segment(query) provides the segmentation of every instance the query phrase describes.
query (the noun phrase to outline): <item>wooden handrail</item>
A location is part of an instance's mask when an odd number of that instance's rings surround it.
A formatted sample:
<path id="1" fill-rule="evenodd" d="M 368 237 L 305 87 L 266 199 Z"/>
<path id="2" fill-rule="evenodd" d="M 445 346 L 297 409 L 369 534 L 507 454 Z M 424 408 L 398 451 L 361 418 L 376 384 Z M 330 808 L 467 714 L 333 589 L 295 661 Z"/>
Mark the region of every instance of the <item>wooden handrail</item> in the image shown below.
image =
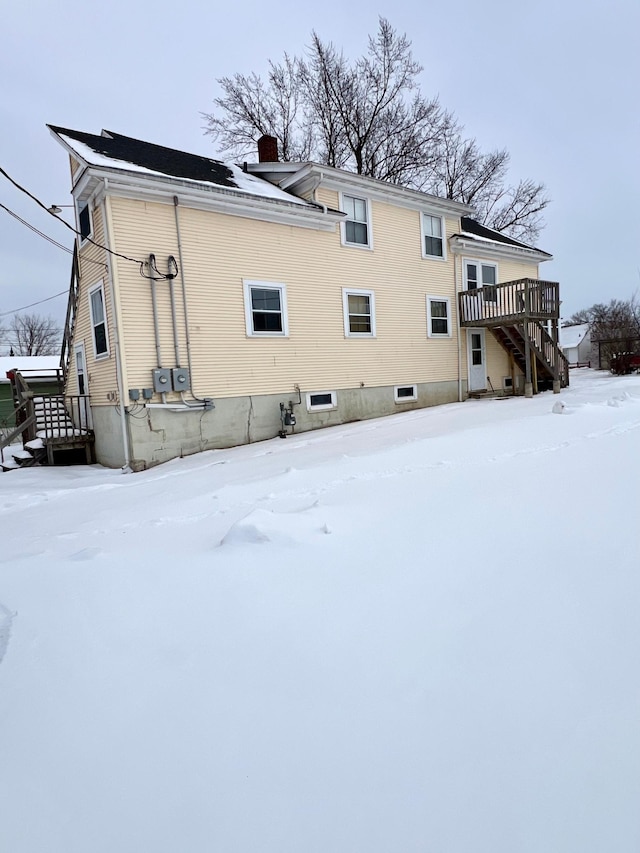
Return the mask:
<path id="1" fill-rule="evenodd" d="M 36 423 L 36 418 L 35 413 L 32 413 L 10 433 L 0 440 L 0 451 L 11 444 L 15 438 L 24 433 L 25 429 L 28 429 Z"/>

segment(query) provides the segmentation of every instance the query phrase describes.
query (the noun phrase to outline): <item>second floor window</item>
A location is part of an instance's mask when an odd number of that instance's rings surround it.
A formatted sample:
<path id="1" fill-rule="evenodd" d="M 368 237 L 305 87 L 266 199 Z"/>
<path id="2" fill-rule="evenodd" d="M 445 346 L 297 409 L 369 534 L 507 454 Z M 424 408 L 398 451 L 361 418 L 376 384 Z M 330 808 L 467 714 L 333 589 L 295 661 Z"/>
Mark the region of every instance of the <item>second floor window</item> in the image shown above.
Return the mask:
<path id="1" fill-rule="evenodd" d="M 442 217 L 425 214 L 424 213 L 422 218 L 423 226 L 423 255 L 426 257 L 444 258 L 443 223 Z"/>
<path id="2" fill-rule="evenodd" d="M 347 217 L 344 223 L 344 242 L 351 245 L 366 246 L 370 245 L 369 235 L 368 204 L 366 199 L 343 195 L 342 200 L 344 212 L 346 213 Z"/>
<path id="3" fill-rule="evenodd" d="M 94 353 L 96 358 L 105 357 L 109 355 L 108 339 L 104 298 L 104 292 L 102 284 L 101 284 L 91 290 L 89 295 L 90 303 L 90 310 L 93 333 Z"/>
<path id="4" fill-rule="evenodd" d="M 82 242 L 92 235 L 92 224 L 90 211 L 88 203 L 78 208 L 78 222 L 81 242 Z"/>

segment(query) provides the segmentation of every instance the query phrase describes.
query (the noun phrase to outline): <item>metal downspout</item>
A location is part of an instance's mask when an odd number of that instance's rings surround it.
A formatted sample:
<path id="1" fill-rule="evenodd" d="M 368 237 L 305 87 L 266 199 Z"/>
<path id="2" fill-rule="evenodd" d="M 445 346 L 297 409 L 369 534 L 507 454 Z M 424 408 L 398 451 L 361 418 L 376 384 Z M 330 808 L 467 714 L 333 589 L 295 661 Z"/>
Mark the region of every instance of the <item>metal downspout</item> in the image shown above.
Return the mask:
<path id="1" fill-rule="evenodd" d="M 174 342 L 174 348 L 176 367 L 181 367 L 177 323 L 175 299 L 174 286 L 174 279 L 170 277 L 169 282 L 170 301 Z M 181 262 L 180 261 L 182 267 L 182 260 Z"/>
<path id="2" fill-rule="evenodd" d="M 185 337 L 187 353 L 187 361 L 193 390 L 193 376 L 191 352 L 187 300 L 182 245 L 178 210 L 179 204 L 178 196 L 173 197 L 179 264 L 182 294 L 185 331 Z M 201 398 L 197 397 L 192 389 L 191 393 L 194 399 L 199 403 L 203 404 L 205 409 L 213 408 L 213 400 L 209 398 Z M 183 401 L 187 406 L 188 404 L 184 399 L 184 394 L 182 394 Z"/>
<path id="3" fill-rule="evenodd" d="M 311 198 L 314 203 L 319 205 L 322 209 L 324 214 L 327 214 L 328 210 L 326 205 L 322 202 L 318 202 L 316 197 L 317 191 L 321 183 L 324 178 L 324 174 L 321 170 L 320 173 L 316 180 L 311 192 Z"/>
<path id="4" fill-rule="evenodd" d="M 124 456 L 123 470 L 130 469 L 131 456 L 130 449 L 130 443 L 126 418 L 126 412 L 124 392 L 124 383 L 122 363 L 121 344 L 119 329 L 119 306 L 116 296 L 117 285 L 115 271 L 110 252 L 106 252 L 108 273 L 111 283 L 111 295 L 116 363 L 116 378 L 118 389 L 118 395 L 120 403 L 120 417 Z M 110 213 L 107 209 L 106 201 L 107 179 L 105 179 L 105 197 L 101 202 L 104 224 L 106 243 L 107 248 L 111 249 L 112 245 Z"/>
<path id="5" fill-rule="evenodd" d="M 454 254 L 454 281 L 455 303 L 457 334 L 457 359 L 458 381 L 458 402 L 462 402 L 463 398 L 462 389 L 462 369 L 461 346 L 460 304 L 459 295 L 459 289 L 460 279 L 458 263 L 462 259 Z"/>

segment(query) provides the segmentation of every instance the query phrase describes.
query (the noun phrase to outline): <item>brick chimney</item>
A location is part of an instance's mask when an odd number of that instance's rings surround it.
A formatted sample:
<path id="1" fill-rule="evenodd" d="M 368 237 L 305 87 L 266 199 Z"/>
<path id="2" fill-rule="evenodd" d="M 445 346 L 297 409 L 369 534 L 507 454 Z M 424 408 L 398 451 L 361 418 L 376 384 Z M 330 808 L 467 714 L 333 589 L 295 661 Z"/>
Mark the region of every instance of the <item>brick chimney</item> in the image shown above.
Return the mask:
<path id="1" fill-rule="evenodd" d="M 259 162 L 278 162 L 278 143 L 275 137 L 268 135 L 263 135 L 258 141 L 258 152 Z"/>

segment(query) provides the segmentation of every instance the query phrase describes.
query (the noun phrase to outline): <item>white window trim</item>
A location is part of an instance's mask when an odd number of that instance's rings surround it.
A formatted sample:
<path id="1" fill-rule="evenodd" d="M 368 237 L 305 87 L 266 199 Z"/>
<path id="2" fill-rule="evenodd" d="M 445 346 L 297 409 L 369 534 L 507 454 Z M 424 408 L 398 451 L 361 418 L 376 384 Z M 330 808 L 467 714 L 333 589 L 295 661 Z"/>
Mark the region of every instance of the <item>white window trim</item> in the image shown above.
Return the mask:
<path id="1" fill-rule="evenodd" d="M 333 409 L 337 408 L 337 397 L 335 391 L 315 391 L 306 393 L 306 406 L 308 412 L 314 412 Z M 331 395 L 331 403 L 316 405 L 312 405 L 311 398 L 318 395 Z"/>
<path id="2" fill-rule="evenodd" d="M 477 290 L 480 291 L 484 285 L 482 282 L 482 266 L 493 267 L 495 270 L 496 287 L 499 282 L 498 271 L 498 264 L 494 262 L 489 262 L 473 258 L 463 258 L 463 278 L 464 290 L 468 290 L 467 264 L 473 264 L 478 267 L 479 279 Z"/>
<path id="3" fill-rule="evenodd" d="M 367 234 L 368 240 L 367 244 L 352 243 L 346 240 L 346 219 L 340 222 L 341 244 L 346 247 L 370 251 L 373 249 L 373 237 L 372 222 L 371 203 L 369 198 L 346 192 L 339 192 L 339 201 L 340 209 L 345 213 L 344 197 L 361 200 L 366 203 L 367 217 Z"/>
<path id="4" fill-rule="evenodd" d="M 375 296 L 374 291 L 361 289 L 349 288 L 342 288 L 343 300 L 344 331 L 345 337 L 352 338 L 376 338 L 375 300 Z M 369 298 L 371 325 L 371 332 L 351 332 L 349 322 L 348 295 L 368 296 Z"/>
<path id="5" fill-rule="evenodd" d="M 91 238 L 94 236 L 94 220 L 90 202 L 88 201 L 81 203 L 76 201 L 76 224 L 80 246 L 81 246 Z M 86 206 L 89 216 L 89 234 L 83 237 L 80 233 L 80 213 Z"/>
<path id="6" fill-rule="evenodd" d="M 452 338 L 452 333 L 451 302 L 450 297 L 429 295 L 426 297 L 427 315 L 427 336 L 430 338 Z M 431 305 L 432 301 L 445 302 L 447 306 L 447 333 L 436 333 L 432 331 L 432 322 Z M 435 319 L 444 319 L 442 318 L 432 318 Z"/>
<path id="7" fill-rule="evenodd" d="M 268 281 L 243 279 L 246 333 L 247 337 L 260 338 L 281 338 L 289 336 L 286 284 Z M 280 291 L 280 299 L 283 329 L 279 332 L 257 331 L 253 330 L 253 315 L 251 297 L 251 289 L 254 288 L 276 290 Z"/>
<path id="8" fill-rule="evenodd" d="M 395 403 L 402 404 L 402 403 L 416 401 L 417 399 L 417 384 L 402 384 L 394 387 L 394 399 Z M 409 388 L 413 388 L 413 394 L 409 396 L 405 396 L 399 397 L 397 392 L 401 389 Z"/>
<path id="9" fill-rule="evenodd" d="M 446 261 L 447 257 L 446 221 L 444 216 L 425 210 L 420 213 L 421 248 L 422 258 L 439 262 Z M 424 216 L 428 216 L 439 219 L 441 223 L 442 241 L 443 253 L 442 257 L 425 253 L 425 239 L 426 235 L 424 227 Z"/>
<path id="10" fill-rule="evenodd" d="M 110 348 L 107 309 L 106 297 L 105 294 L 104 282 L 102 280 L 89 288 L 88 293 L 89 313 L 91 324 L 91 336 L 94 356 L 95 360 L 102 360 L 110 358 Z M 99 290 L 102 294 L 102 300 L 104 317 L 106 352 L 97 354 L 95 330 L 96 324 L 93 314 L 92 294 Z M 85 371 L 86 369 L 86 360 L 85 362 Z"/>

